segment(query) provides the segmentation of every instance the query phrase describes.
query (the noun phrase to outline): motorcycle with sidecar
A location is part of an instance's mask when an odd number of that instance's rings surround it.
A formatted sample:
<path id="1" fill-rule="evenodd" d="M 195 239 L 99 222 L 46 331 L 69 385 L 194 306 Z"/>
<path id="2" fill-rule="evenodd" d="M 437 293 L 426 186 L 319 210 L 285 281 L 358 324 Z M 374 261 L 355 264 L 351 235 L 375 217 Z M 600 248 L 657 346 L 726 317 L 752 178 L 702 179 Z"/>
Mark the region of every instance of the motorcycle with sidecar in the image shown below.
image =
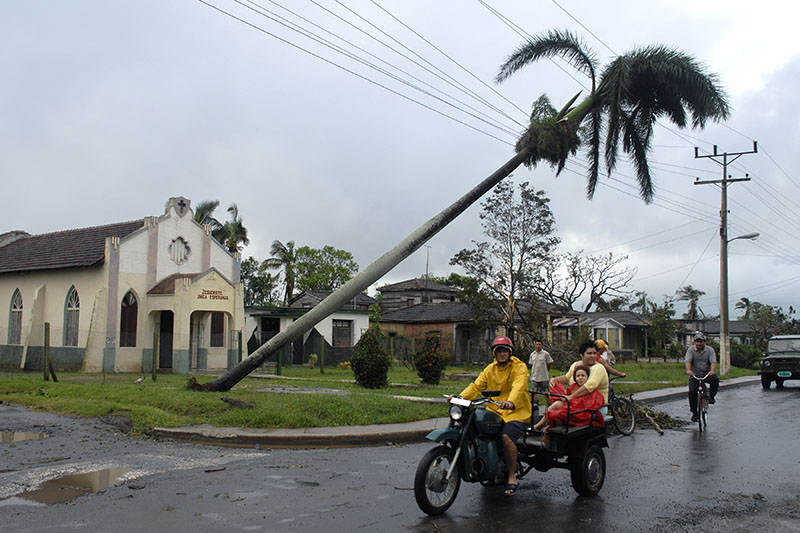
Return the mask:
<path id="1" fill-rule="evenodd" d="M 415 498 L 421 510 L 430 515 L 437 515 L 445 512 L 455 500 L 462 482 L 480 482 L 483 486 L 504 485 L 507 479 L 507 467 L 503 455 L 501 436 L 503 421 L 499 415 L 485 408 L 490 403 L 500 405 L 491 398 L 499 395 L 501 391 L 483 391 L 483 397 L 471 401 L 457 397 L 450 397 L 449 426 L 433 430 L 426 438 L 439 444 L 423 456 L 416 471 L 414 483 Z M 581 426 L 569 425 L 571 415 L 567 406 L 567 424 L 552 427 L 544 434 L 528 428 L 517 444 L 517 477 L 521 480 L 533 469 L 543 472 L 556 468 L 569 469 L 573 488 L 582 496 L 595 496 L 602 488 L 606 472 L 605 456 L 602 449 L 608 447 L 605 426 Z"/>

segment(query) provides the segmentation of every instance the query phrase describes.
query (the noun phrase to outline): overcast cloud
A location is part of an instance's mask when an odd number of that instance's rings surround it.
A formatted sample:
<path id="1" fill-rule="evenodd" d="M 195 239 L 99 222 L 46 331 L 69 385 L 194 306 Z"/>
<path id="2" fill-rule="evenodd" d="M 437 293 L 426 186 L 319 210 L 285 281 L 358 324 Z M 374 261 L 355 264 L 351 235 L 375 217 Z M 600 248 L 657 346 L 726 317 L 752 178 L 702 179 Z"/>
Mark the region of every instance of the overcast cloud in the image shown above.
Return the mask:
<path id="1" fill-rule="evenodd" d="M 261 28 L 251 27 L 195 0 L 117 2 L 104 0 L 30 1 L 0 3 L 0 68 L 5 76 L 0 88 L 0 174 L 4 217 L 0 232 L 17 229 L 40 233 L 134 219 L 161 213 L 168 196 L 220 200 L 219 219 L 230 202 L 237 202 L 252 242 L 242 254 L 264 260 L 274 239 L 315 247 L 330 245 L 351 251 L 362 268 L 511 157 L 513 137 L 333 52 L 229 0 L 207 1 Z M 743 297 L 787 308 L 798 303 L 800 165 L 797 155 L 799 112 L 794 102 L 800 76 L 800 42 L 796 38 L 797 5 L 784 2 L 659 1 L 647 2 L 559 2 L 602 43 L 552 1 L 486 1 L 530 34 L 565 27 L 583 36 L 603 63 L 635 46 L 664 43 L 691 53 L 720 76 L 735 110 L 730 122 L 698 133 L 657 127 L 651 161 L 657 184 L 655 203 L 646 207 L 637 197 L 632 171 L 624 167 L 600 185 L 592 202 L 584 197 L 583 161 L 579 156 L 558 179 L 548 167 L 515 172 L 514 181 L 529 181 L 549 194 L 563 250 L 626 255 L 639 272 L 633 287 L 659 299 L 687 283 L 707 293 L 700 303 L 705 313 L 718 314 L 719 188 L 693 185 L 694 178 L 720 179 L 722 168 L 707 159 L 694 160 L 694 150 L 747 151 L 757 139 L 760 153 L 741 157 L 728 172 L 738 178 L 748 172 L 753 181 L 729 186 L 730 237 L 757 231 L 760 239 L 730 243 L 730 303 Z M 344 3 L 374 25 L 492 103 L 516 121 L 524 122 L 533 99 L 546 92 L 558 108 L 588 83 L 562 63 L 533 65 L 496 88 L 511 105 L 379 9 L 379 4 L 488 84 L 505 58 L 523 39 L 477 1 L 356 0 Z M 318 7 L 323 6 L 401 50 L 400 46 L 332 0 L 277 2 L 254 2 L 323 35 L 319 30 L 285 12 L 282 5 L 483 112 L 516 132 L 521 127 L 434 77 Z M 429 270 L 436 275 L 447 275 L 451 256 L 481 237 L 477 204 L 429 242 Z M 425 273 L 425 247 L 388 274 L 379 285 Z M 462 125 L 281 41 L 268 32 L 474 127 Z"/>

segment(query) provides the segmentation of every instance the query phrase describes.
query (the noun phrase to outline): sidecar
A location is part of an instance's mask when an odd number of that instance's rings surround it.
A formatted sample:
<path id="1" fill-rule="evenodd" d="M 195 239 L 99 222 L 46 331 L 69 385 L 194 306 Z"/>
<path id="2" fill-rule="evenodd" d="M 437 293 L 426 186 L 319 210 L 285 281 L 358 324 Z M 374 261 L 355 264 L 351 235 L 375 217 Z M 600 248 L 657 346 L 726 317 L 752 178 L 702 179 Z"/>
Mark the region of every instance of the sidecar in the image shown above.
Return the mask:
<path id="1" fill-rule="evenodd" d="M 605 417 L 605 425 L 596 425 L 592 424 L 576 426 L 569 423 L 571 416 L 581 412 L 567 413 L 567 424 L 555 426 L 544 432 L 529 429 L 518 444 L 518 459 L 521 471 L 518 477 L 522 478 L 533 469 L 543 472 L 556 468 L 568 469 L 571 474 L 572 485 L 576 492 L 584 496 L 595 496 L 601 489 L 605 480 L 606 462 L 602 448 L 607 448 L 606 426 L 612 422 L 611 417 Z"/>

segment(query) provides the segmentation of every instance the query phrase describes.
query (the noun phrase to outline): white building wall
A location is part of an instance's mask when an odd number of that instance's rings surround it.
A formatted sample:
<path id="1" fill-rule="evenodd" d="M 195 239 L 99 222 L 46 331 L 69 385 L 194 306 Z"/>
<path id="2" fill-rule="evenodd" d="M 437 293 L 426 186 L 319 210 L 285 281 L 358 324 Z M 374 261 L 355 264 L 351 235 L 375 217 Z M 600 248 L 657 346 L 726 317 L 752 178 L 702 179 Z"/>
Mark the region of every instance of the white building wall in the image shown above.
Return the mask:
<path id="1" fill-rule="evenodd" d="M 140 230 L 121 241 L 119 252 L 120 272 L 140 274 L 146 275 L 148 268 L 148 232 Z"/>
<path id="2" fill-rule="evenodd" d="M 43 301 L 38 301 L 37 305 L 43 306 L 43 321 L 51 323 L 51 346 L 63 346 L 63 328 L 65 304 L 68 291 L 74 284 L 80 299 L 79 332 L 79 346 L 85 345 L 88 334 L 89 321 L 96 291 L 105 286 L 104 279 L 106 272 L 105 266 L 91 269 L 75 269 L 28 273 L 24 275 L 6 276 L 0 277 L 0 319 L 5 336 L 0 339 L 4 344 L 7 340 L 8 316 L 11 300 L 15 290 L 19 288 L 23 301 L 23 329 L 27 323 L 33 310 L 36 290 L 46 285 L 47 289 Z M 27 335 L 23 330 L 23 341 Z"/>

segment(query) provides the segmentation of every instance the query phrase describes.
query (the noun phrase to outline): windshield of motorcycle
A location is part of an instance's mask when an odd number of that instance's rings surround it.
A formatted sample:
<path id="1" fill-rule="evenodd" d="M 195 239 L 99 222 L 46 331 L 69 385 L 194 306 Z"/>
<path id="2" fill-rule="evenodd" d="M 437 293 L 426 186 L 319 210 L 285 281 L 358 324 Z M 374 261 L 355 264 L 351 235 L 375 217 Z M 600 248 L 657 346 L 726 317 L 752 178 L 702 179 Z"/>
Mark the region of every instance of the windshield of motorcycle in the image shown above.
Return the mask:
<path id="1" fill-rule="evenodd" d="M 463 407 L 468 407 L 472 404 L 470 400 L 462 399 L 464 398 L 453 397 L 450 401 L 451 404 L 456 405 Z"/>

